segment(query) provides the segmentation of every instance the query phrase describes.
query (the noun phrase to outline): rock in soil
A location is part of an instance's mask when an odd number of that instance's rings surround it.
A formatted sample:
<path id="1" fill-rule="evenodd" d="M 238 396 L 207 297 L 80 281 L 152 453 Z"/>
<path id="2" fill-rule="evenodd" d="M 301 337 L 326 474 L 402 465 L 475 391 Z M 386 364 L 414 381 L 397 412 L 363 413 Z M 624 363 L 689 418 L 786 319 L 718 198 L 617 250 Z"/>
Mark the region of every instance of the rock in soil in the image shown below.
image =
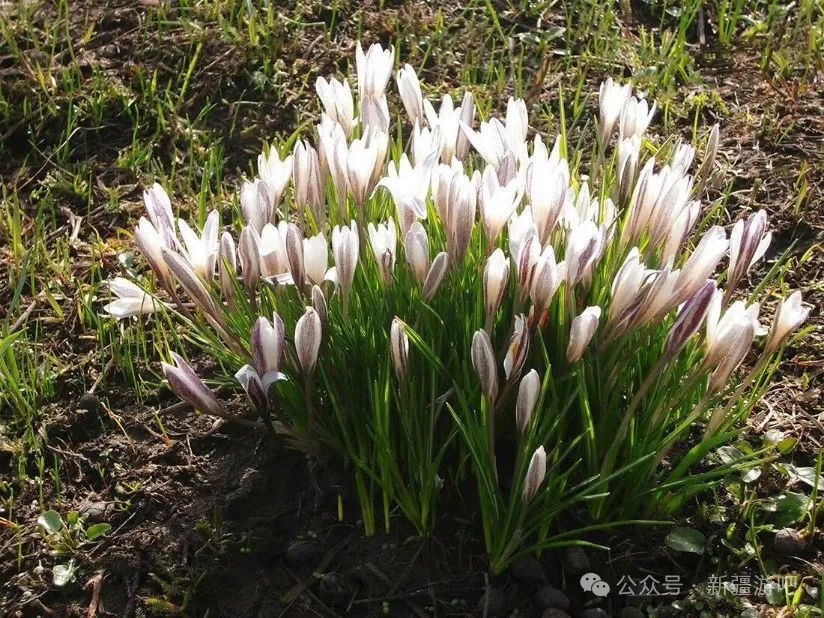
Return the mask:
<path id="1" fill-rule="evenodd" d="M 581 613 L 581 618 L 609 618 L 609 614 L 601 608 L 591 608 L 586 610 Z"/>
<path id="2" fill-rule="evenodd" d="M 566 568 L 573 574 L 581 574 L 590 570 L 590 562 L 585 552 L 579 547 L 570 547 L 566 550 L 564 563 Z"/>
<path id="3" fill-rule="evenodd" d="M 320 555 L 320 545 L 315 539 L 307 538 L 303 538 L 294 540 L 287 548 L 284 555 L 287 562 L 293 566 L 303 566 L 314 565 L 317 561 Z"/>
<path id="4" fill-rule="evenodd" d="M 347 580 L 335 572 L 330 572 L 323 576 L 318 585 L 318 591 L 319 595 L 324 602 L 332 606 L 339 607 L 344 605 L 348 602 L 352 595 L 353 591 Z"/>
<path id="5" fill-rule="evenodd" d="M 511 567 L 511 572 L 513 576 L 522 581 L 527 582 L 544 582 L 546 580 L 543 568 L 536 558 L 529 555 L 523 555 L 514 561 Z"/>
<path id="6" fill-rule="evenodd" d="M 807 548 L 807 540 L 797 531 L 791 528 L 786 528 L 776 531 L 773 543 L 773 548 L 776 553 L 789 556 L 795 556 L 800 554 Z"/>
<path id="7" fill-rule="evenodd" d="M 478 610 L 478 615 L 492 617 L 504 615 L 506 610 L 506 598 L 502 591 L 494 588 L 488 588 L 479 601 Z"/>
<path id="8" fill-rule="evenodd" d="M 542 614 L 542 618 L 570 618 L 569 614 L 564 611 L 560 609 L 554 608 L 550 608 L 545 610 Z"/>
<path id="9" fill-rule="evenodd" d="M 569 598 L 564 592 L 549 585 L 546 585 L 537 591 L 535 595 L 535 601 L 541 608 L 548 609 L 554 608 L 557 609 L 567 609 L 570 604 Z"/>

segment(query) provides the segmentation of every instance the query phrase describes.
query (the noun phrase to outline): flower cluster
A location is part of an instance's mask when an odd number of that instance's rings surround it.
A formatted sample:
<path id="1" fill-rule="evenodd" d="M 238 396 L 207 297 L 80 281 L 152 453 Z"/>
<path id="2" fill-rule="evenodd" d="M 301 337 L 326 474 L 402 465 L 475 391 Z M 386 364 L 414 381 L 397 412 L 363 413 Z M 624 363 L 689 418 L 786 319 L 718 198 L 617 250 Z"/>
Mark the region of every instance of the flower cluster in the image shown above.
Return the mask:
<path id="1" fill-rule="evenodd" d="M 174 215 L 169 197 L 158 184 L 144 193 L 148 217 L 140 219 L 134 237 L 158 282 L 160 301 L 118 278 L 111 289 L 121 298 L 107 307 L 115 317 L 173 310 L 197 336 L 191 339 L 233 371 L 261 422 L 299 448 L 343 458 L 350 465 L 368 533 L 375 529 L 375 503 L 381 501 L 386 525 L 395 506 L 423 533 L 434 525 L 438 495 L 466 481 L 468 457 L 491 561 L 498 570 L 525 548 L 539 549 L 564 543 L 570 533 L 553 534 L 554 516 L 585 500 L 595 521 L 673 512 L 683 501 L 672 496 L 679 484 L 686 494 L 720 476 L 692 474 L 689 467 L 729 438 L 763 392 L 785 343 L 808 315 L 797 291 L 781 304 L 770 329 L 761 326 L 759 303 L 736 299 L 771 242 L 763 210 L 735 223 L 729 235 L 720 221 L 702 215 L 701 198 L 718 150 L 718 126 L 710 131 L 700 165 L 694 165 L 695 147 L 682 143 L 658 149 L 645 136 L 656 110 L 625 85 L 602 83 L 596 135 L 597 153 L 589 177 L 561 134 L 550 145 L 531 131 L 525 101 L 509 99 L 505 115 L 476 122 L 475 101 L 468 91 L 457 106 L 448 93 L 436 104 L 424 97 L 415 69 L 405 64 L 394 78 L 408 123 L 392 126 L 386 90 L 395 64 L 394 50 L 357 48 L 357 105 L 347 80 L 318 78 L 316 86 L 323 110 L 314 141 L 302 140 L 284 157 L 273 146 L 258 158 L 258 177 L 243 183 L 238 201 L 243 218 L 222 229 L 218 210 L 210 212 L 198 231 Z M 180 355 L 172 354 L 175 365 L 163 365 L 171 388 L 201 412 L 227 416 L 224 406 Z M 754 363 L 738 371 L 757 339 L 766 335 Z M 689 444 L 689 459 L 673 459 L 676 444 Z"/>

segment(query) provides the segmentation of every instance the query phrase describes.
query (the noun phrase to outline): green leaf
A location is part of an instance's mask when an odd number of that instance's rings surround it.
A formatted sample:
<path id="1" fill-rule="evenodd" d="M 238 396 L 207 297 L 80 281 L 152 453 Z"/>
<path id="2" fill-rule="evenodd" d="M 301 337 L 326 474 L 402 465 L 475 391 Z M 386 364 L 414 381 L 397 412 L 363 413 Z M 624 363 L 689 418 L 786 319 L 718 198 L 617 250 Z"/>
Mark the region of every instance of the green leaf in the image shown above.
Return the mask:
<path id="1" fill-rule="evenodd" d="M 797 443 L 797 439 L 789 437 L 781 440 L 777 442 L 776 447 L 779 452 L 783 455 L 787 455 L 794 449 Z"/>
<path id="2" fill-rule="evenodd" d="M 792 492 L 788 492 L 775 500 L 775 513 L 774 517 L 776 525 L 783 528 L 791 525 L 800 520 L 810 508 L 811 502 L 809 498 L 803 494 Z"/>
<path id="3" fill-rule="evenodd" d="M 53 534 L 59 532 L 64 526 L 62 519 L 59 513 L 53 510 L 49 510 L 45 512 L 38 518 L 37 523 L 49 534 Z"/>
<path id="4" fill-rule="evenodd" d="M 773 605 L 784 605 L 786 601 L 784 591 L 781 585 L 777 582 L 767 582 L 764 586 L 764 593 L 768 602 Z"/>
<path id="5" fill-rule="evenodd" d="M 75 578 L 75 563 L 73 559 L 66 564 L 60 564 L 55 566 L 53 570 L 53 582 L 55 586 L 61 587 L 74 580 Z"/>
<path id="6" fill-rule="evenodd" d="M 704 554 L 705 536 L 697 530 L 690 528 L 680 527 L 676 527 L 665 537 L 665 543 L 674 550 L 699 554 Z"/>
<path id="7" fill-rule="evenodd" d="M 87 538 L 88 541 L 92 541 L 103 535 L 107 534 L 111 529 L 111 525 L 107 523 L 100 523 L 89 526 L 86 532 Z"/>

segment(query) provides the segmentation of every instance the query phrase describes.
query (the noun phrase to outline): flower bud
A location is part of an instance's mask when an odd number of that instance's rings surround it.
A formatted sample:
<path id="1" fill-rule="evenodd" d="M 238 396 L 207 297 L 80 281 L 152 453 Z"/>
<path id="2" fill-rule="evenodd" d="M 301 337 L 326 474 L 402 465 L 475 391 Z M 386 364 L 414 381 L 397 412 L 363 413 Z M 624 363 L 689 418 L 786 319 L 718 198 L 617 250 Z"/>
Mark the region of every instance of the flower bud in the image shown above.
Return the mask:
<path id="1" fill-rule="evenodd" d="M 295 346 L 297 355 L 301 368 L 306 376 L 311 375 L 317 361 L 320 346 L 322 338 L 322 326 L 320 318 L 315 308 L 307 307 L 303 316 L 298 320 L 295 331 Z"/>
<path id="2" fill-rule="evenodd" d="M 781 304 L 776 314 L 765 350 L 765 354 L 770 354 L 779 350 L 793 331 L 800 327 L 802 323 L 806 320 L 809 314 L 810 310 L 802 305 L 802 297 L 800 291 L 795 291 L 785 300 Z"/>
<path id="3" fill-rule="evenodd" d="M 509 274 L 509 261 L 505 256 L 502 250 L 498 248 L 491 254 L 486 263 L 483 278 L 483 285 L 486 319 L 488 324 L 491 324 L 499 308 L 506 290 L 507 282 Z"/>
<path id="4" fill-rule="evenodd" d="M 174 362 L 174 366 L 162 362 L 162 370 L 172 390 L 182 399 L 199 411 L 216 415 L 222 415 L 222 407 L 211 389 L 207 387 L 190 366 L 181 356 L 172 351 L 171 355 Z"/>
<path id="5" fill-rule="evenodd" d="M 525 477 L 523 493 L 523 501 L 525 505 L 531 502 L 543 482 L 546 475 L 546 455 L 544 447 L 541 446 L 537 448 L 532 457 Z"/>
<path id="6" fill-rule="evenodd" d="M 578 361 L 582 357 L 585 350 L 597 330 L 601 314 L 601 308 L 598 306 L 589 306 L 582 313 L 573 319 L 570 331 L 570 336 L 567 351 L 567 358 L 568 362 L 573 363 Z"/>
<path id="7" fill-rule="evenodd" d="M 498 377 L 494 354 L 490 337 L 485 330 L 479 330 L 474 333 L 471 350 L 471 357 L 473 366 L 479 378 L 482 391 L 489 402 L 493 404 L 498 394 Z"/>
<path id="8" fill-rule="evenodd" d="M 427 302 L 432 299 L 440 286 L 449 268 L 449 255 L 445 252 L 440 252 L 433 260 L 425 280 L 422 290 L 422 297 Z"/>
<path id="9" fill-rule="evenodd" d="M 516 426 L 519 437 L 525 435 L 528 431 L 532 416 L 540 394 L 541 386 L 540 378 L 536 370 L 532 369 L 523 377 L 520 383 L 517 397 L 516 408 Z"/>
<path id="10" fill-rule="evenodd" d="M 257 319 L 252 329 L 251 338 L 252 361 L 254 367 L 261 376 L 271 372 L 279 372 L 284 350 L 285 329 L 283 321 L 276 312 L 271 323 L 263 315 Z"/>
<path id="11" fill-rule="evenodd" d="M 395 373 L 400 381 L 404 378 L 408 370 L 409 339 L 402 321 L 396 316 L 392 322 L 390 330 L 390 351 Z"/>
<path id="12" fill-rule="evenodd" d="M 664 349 L 664 355 L 668 358 L 673 358 L 678 354 L 688 341 L 699 329 L 708 311 L 717 288 L 715 280 L 707 280 L 690 299 L 685 302 L 667 336 Z"/>

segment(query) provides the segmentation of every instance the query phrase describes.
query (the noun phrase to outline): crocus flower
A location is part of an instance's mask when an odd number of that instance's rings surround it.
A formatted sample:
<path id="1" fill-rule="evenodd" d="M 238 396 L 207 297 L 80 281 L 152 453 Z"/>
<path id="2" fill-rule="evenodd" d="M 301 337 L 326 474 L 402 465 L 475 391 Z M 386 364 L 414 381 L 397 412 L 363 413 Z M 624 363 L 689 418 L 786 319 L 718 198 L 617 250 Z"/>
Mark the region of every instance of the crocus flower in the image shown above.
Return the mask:
<path id="1" fill-rule="evenodd" d="M 516 266 L 519 296 L 522 299 L 531 294 L 535 278 L 537 263 L 542 253 L 540 241 L 538 240 L 537 233 L 527 235 L 517 248 L 517 258 L 515 262 Z"/>
<path id="2" fill-rule="evenodd" d="M 601 315 L 601 308 L 598 306 L 589 306 L 582 313 L 574 318 L 570 330 L 570 336 L 566 354 L 568 362 L 573 363 L 578 361 L 583 355 L 592 338 L 597 330 Z"/>
<path id="3" fill-rule="evenodd" d="M 696 173 L 696 177 L 700 179 L 703 185 L 712 173 L 713 168 L 717 154 L 720 136 L 719 125 L 717 124 L 712 127 L 709 135 L 703 159 L 700 167 Z"/>
<path id="4" fill-rule="evenodd" d="M 182 357 L 175 353 L 170 352 L 175 365 L 162 362 L 162 370 L 172 390 L 182 399 L 199 411 L 213 414 L 217 416 L 222 416 L 222 407 L 212 390 L 205 385 L 192 368 Z"/>
<path id="5" fill-rule="evenodd" d="M 513 332 L 510 338 L 505 358 L 503 363 L 505 375 L 508 379 L 514 379 L 519 376 L 528 355 L 530 339 L 530 333 L 526 317 L 522 314 L 515 316 Z"/>
<path id="6" fill-rule="evenodd" d="M 489 243 L 494 243 L 521 200 L 522 194 L 517 180 L 510 181 L 506 186 L 499 185 L 498 176 L 492 166 L 487 166 L 483 173 L 480 194 L 479 204 L 485 232 Z"/>
<path id="7" fill-rule="evenodd" d="M 479 378 L 482 391 L 489 402 L 493 404 L 498 394 L 498 377 L 494 354 L 490 337 L 485 330 L 477 330 L 473 337 L 471 349 L 471 356 L 472 364 Z"/>
<path id="8" fill-rule="evenodd" d="M 671 359 L 675 357 L 698 330 L 707 314 L 717 288 L 715 280 L 707 280 L 682 307 L 675 322 L 668 333 L 664 348 L 664 356 Z"/>
<path id="9" fill-rule="evenodd" d="M 478 132 L 462 122 L 460 127 L 468 140 L 485 161 L 497 171 L 506 155 L 510 150 L 506 126 L 497 118 L 492 118 L 489 122 L 481 122 Z"/>
<path id="10" fill-rule="evenodd" d="M 172 211 L 170 200 L 166 192 L 160 184 L 154 183 L 150 189 L 144 191 L 143 197 L 149 219 L 161 239 L 163 244 L 166 248 L 173 249 L 177 248 L 179 244 L 175 232 L 174 217 Z"/>
<path id="11" fill-rule="evenodd" d="M 780 349 L 792 332 L 799 328 L 808 317 L 810 309 L 802 305 L 802 297 L 800 291 L 795 291 L 785 300 L 781 304 L 776 314 L 769 336 L 768 342 L 765 348 L 765 353 L 770 354 L 775 352 Z"/>
<path id="12" fill-rule="evenodd" d="M 170 271 L 174 276 L 189 296 L 201 310 L 218 320 L 222 317 L 220 312 L 215 302 L 200 276 L 194 270 L 188 261 L 177 253 L 165 248 L 161 251 Z"/>
<path id="13" fill-rule="evenodd" d="M 387 176 L 380 179 L 377 186 L 384 187 L 390 192 L 395 203 L 398 218 L 403 235 L 407 233 L 416 219 L 425 219 L 427 215 L 426 208 L 426 198 L 429 191 L 431 174 L 436 161 L 436 155 L 432 154 L 425 160 L 412 167 L 405 152 L 401 157 L 397 167 L 390 161 L 387 168 Z"/>
<path id="14" fill-rule="evenodd" d="M 396 316 L 392 322 L 390 329 L 390 353 L 396 374 L 399 380 L 403 379 L 408 371 L 409 355 L 409 340 L 403 322 Z"/>
<path id="15" fill-rule="evenodd" d="M 350 226 L 336 226 L 333 231 L 332 240 L 333 253 L 335 261 L 334 270 L 330 270 L 329 277 L 340 285 L 346 295 L 353 281 L 359 253 L 359 237 L 357 227 L 354 221 L 351 221 Z"/>
<path id="16" fill-rule="evenodd" d="M 650 110 L 646 99 L 639 100 L 634 97 L 629 97 L 625 102 L 619 118 L 619 139 L 622 140 L 629 137 L 635 136 L 642 137 L 653 117 L 656 109 L 655 103 Z"/>
<path id="17" fill-rule="evenodd" d="M 616 124 L 620 116 L 625 104 L 632 94 L 632 87 L 628 84 L 622 86 L 614 82 L 611 78 L 607 78 L 607 80 L 601 83 L 599 94 L 599 124 L 601 135 L 601 142 L 605 146 L 612 135 Z"/>
<path id="18" fill-rule="evenodd" d="M 380 267 L 381 278 L 384 283 L 390 282 L 393 275 L 395 260 L 397 240 L 397 235 L 394 222 L 391 218 L 385 223 L 381 223 L 376 226 L 370 222 L 368 225 L 368 233 L 370 244 L 376 259 Z"/>
<path id="19" fill-rule="evenodd" d="M 425 302 L 427 302 L 432 299 L 440 286 L 449 268 L 449 257 L 447 252 L 441 252 L 433 259 L 422 288 L 422 296 Z"/>
<path id="20" fill-rule="evenodd" d="M 285 329 L 283 321 L 276 312 L 271 322 L 262 316 L 257 319 L 252 329 L 251 338 L 252 362 L 259 375 L 264 376 L 272 372 L 279 373 L 284 351 Z"/>
<path id="21" fill-rule="evenodd" d="M 440 156 L 440 136 L 439 129 L 435 128 L 434 130 L 428 127 L 422 127 L 416 123 L 413 128 L 412 137 L 412 158 L 413 162 L 416 166 L 431 157 L 436 162 Z M 391 161 L 389 165 L 394 165 Z"/>
<path id="22" fill-rule="evenodd" d="M 302 370 L 306 376 L 311 375 L 317 361 L 320 346 L 322 338 L 322 326 L 320 318 L 315 309 L 311 307 L 307 307 L 303 316 L 298 320 L 295 331 L 295 347 L 299 363 Z"/>
<path id="23" fill-rule="evenodd" d="M 546 475 L 546 455 L 544 447 L 540 446 L 535 451 L 530 461 L 524 482 L 523 492 L 522 496 L 524 504 L 530 503 L 538 491 Z"/>
<path id="24" fill-rule="evenodd" d="M 771 241 L 771 232 L 767 231 L 767 214 L 763 209 L 742 220 L 737 221 L 732 230 L 730 238 L 730 263 L 728 272 L 727 289 L 729 295 L 745 276 L 754 263 L 763 257 L 767 250 Z"/>
<path id="25" fill-rule="evenodd" d="M 325 280 L 328 270 L 328 247 L 326 238 L 322 233 L 303 240 L 303 248 L 304 270 L 309 281 L 314 284 L 320 284 Z"/>
<path id="26" fill-rule="evenodd" d="M 322 77 L 318 77 L 315 84 L 315 88 L 323 106 L 325 113 L 334 121 L 340 124 L 346 136 L 349 137 L 356 122 L 354 111 L 354 104 L 351 89 L 346 79 L 341 82 L 333 77 L 328 82 Z"/>
<path id="27" fill-rule="evenodd" d="M 289 260 L 286 247 L 286 239 L 288 231 L 288 225 L 286 221 L 282 221 L 276 226 L 268 222 L 264 227 L 258 239 L 258 246 L 260 270 L 260 276 L 267 278 L 275 277 L 282 284 L 292 283 L 290 272 Z"/>
<path id="28" fill-rule="evenodd" d="M 766 332 L 758 322 L 759 304 L 755 303 L 749 306 L 740 300 L 734 303 L 722 313 L 722 292 L 716 291 L 707 314 L 706 323 L 706 352 L 704 360 L 705 365 L 714 369 L 709 385 L 710 391 L 714 392 L 723 388 L 734 370 L 740 365 L 750 348 L 755 336 L 762 335 Z"/>
<path id="29" fill-rule="evenodd" d="M 527 181 L 532 218 L 537 229 L 539 238 L 542 245 L 546 244 L 561 214 L 569 187 L 569 172 L 566 160 L 554 165 L 547 159 L 539 158 L 531 163 Z"/>
<path id="30" fill-rule="evenodd" d="M 163 238 L 152 223 L 144 217 L 141 217 L 135 230 L 134 234 L 136 243 L 140 251 L 148 263 L 150 267 L 162 281 L 169 281 L 169 271 L 162 254 L 162 249 L 168 246 Z"/>
<path id="31" fill-rule="evenodd" d="M 383 98 L 385 94 L 385 89 L 391 74 L 394 62 L 394 47 L 384 50 L 380 44 L 372 44 L 365 53 L 359 41 L 356 48 L 356 64 L 359 98 L 370 97 L 376 99 Z"/>
<path id="32" fill-rule="evenodd" d="M 587 221 L 572 229 L 567 240 L 565 257 L 567 285 L 571 288 L 587 276 L 603 252 L 605 239 L 603 231 L 593 221 Z"/>
<path id="33" fill-rule="evenodd" d="M 268 189 L 266 183 L 259 179 L 253 182 L 245 181 L 242 186 L 240 196 L 241 210 L 245 221 L 260 233 L 264 226 L 269 220 L 271 214 L 269 206 L 271 201 L 268 194 Z"/>
<path id="34" fill-rule="evenodd" d="M 134 316 L 151 314 L 160 308 L 161 304 L 133 282 L 122 277 L 116 277 L 108 284 L 111 291 L 117 298 L 103 307 L 103 310 L 113 317 L 119 319 Z"/>
<path id="35" fill-rule="evenodd" d="M 719 226 L 712 226 L 704 235 L 698 245 L 693 251 L 682 267 L 679 277 L 676 292 L 676 302 L 681 302 L 694 293 L 697 289 L 705 284 L 707 278 L 711 276 L 722 257 L 726 254 L 729 242 L 723 229 Z"/>
<path id="36" fill-rule="evenodd" d="M 286 253 L 289 265 L 292 281 L 300 291 L 306 280 L 306 275 L 304 253 L 303 232 L 294 224 L 290 223 L 287 227 L 285 243 Z M 320 260 L 321 256 L 316 254 L 312 256 L 312 265 L 315 269 L 317 264 Z"/>
<path id="37" fill-rule="evenodd" d="M 519 387 L 516 404 L 516 428 L 519 436 L 522 437 L 528 431 L 532 416 L 540 394 L 541 385 L 540 378 L 536 370 L 532 369 L 522 378 Z"/>
<path id="38" fill-rule="evenodd" d="M 270 148 L 268 152 L 258 156 L 258 174 L 261 180 L 265 183 L 267 190 L 266 194 L 269 199 L 267 220 L 273 222 L 275 218 L 275 211 L 280 203 L 283 192 L 292 177 L 293 159 L 291 154 L 281 160 L 276 148 Z"/>
<path id="39" fill-rule="evenodd" d="M 379 152 L 378 148 L 370 144 L 366 138 L 360 138 L 353 141 L 349 148 L 346 161 L 347 182 L 350 193 L 357 204 L 362 207 L 371 188 L 370 184 Z"/>
<path id="40" fill-rule="evenodd" d="M 298 207 L 302 210 L 308 207 L 314 218 L 316 223 L 320 228 L 324 225 L 326 216 L 324 200 L 323 180 L 317 151 L 305 139 L 296 144 L 293 156 L 293 177 L 295 188 L 295 201 Z"/>
<path id="41" fill-rule="evenodd" d="M 268 394 L 268 385 L 265 387 L 261 378 L 255 368 L 247 364 L 235 373 L 235 379 L 239 382 L 259 415 L 264 418 L 268 418 L 269 401 Z"/>
<path id="42" fill-rule="evenodd" d="M 318 314 L 321 320 L 322 326 L 328 324 L 328 305 L 324 294 L 321 288 L 317 285 L 312 285 L 311 298 L 312 306 Z"/>
<path id="43" fill-rule="evenodd" d="M 439 147 L 440 157 L 443 162 L 449 164 L 455 159 L 457 145 L 460 134 L 461 108 L 455 108 L 451 96 L 447 93 L 443 98 L 437 113 L 431 102 L 427 99 L 423 99 L 423 108 L 429 127 L 439 135 Z"/>
<path id="44" fill-rule="evenodd" d="M 498 248 L 491 254 L 486 263 L 483 276 L 483 286 L 485 309 L 487 324 L 491 325 L 503 299 L 509 274 L 509 261 L 504 254 L 502 250 Z"/>
<path id="45" fill-rule="evenodd" d="M 690 167 L 694 158 L 695 150 L 693 146 L 679 141 L 678 145 L 676 147 L 670 166 L 675 173 L 682 175 L 686 174 Z"/>
<path id="46" fill-rule="evenodd" d="M 405 109 L 413 126 L 423 121 L 423 99 L 419 81 L 416 73 L 413 67 L 406 63 L 403 68 L 399 69 L 396 75 L 396 80 L 400 96 Z"/>
<path id="47" fill-rule="evenodd" d="M 201 235 L 196 234 L 183 219 L 178 219 L 178 226 L 184 245 L 183 254 L 197 274 L 205 281 L 211 281 L 214 276 L 216 261 L 219 248 L 218 235 L 220 224 L 219 212 L 214 210 L 209 213 Z"/>
<path id="48" fill-rule="evenodd" d="M 238 248 L 238 256 L 241 269 L 242 279 L 247 290 L 250 294 L 256 292 L 261 274 L 261 262 L 259 245 L 261 241 L 259 235 L 252 226 L 248 225 L 241 231 Z"/>
<path id="49" fill-rule="evenodd" d="M 634 187 L 638 177 L 640 154 L 641 138 L 634 135 L 629 138 L 620 141 L 618 145 L 618 164 L 616 170 L 617 175 L 616 198 L 620 205 L 628 205 Z"/>
<path id="50" fill-rule="evenodd" d="M 429 256 L 429 240 L 425 229 L 420 223 L 416 221 L 412 225 L 406 234 L 404 243 L 405 249 L 406 260 L 419 283 L 423 284 L 426 279 L 430 267 Z"/>
<path id="51" fill-rule="evenodd" d="M 564 261 L 556 263 L 554 251 L 550 245 L 541 252 L 534 266 L 534 275 L 530 291 L 530 297 L 537 311 L 541 312 L 549 307 L 556 292 L 566 275 L 566 265 Z"/>
<path id="52" fill-rule="evenodd" d="M 218 270 L 221 288 L 224 296 L 229 303 L 232 303 L 235 297 L 235 285 L 237 269 L 237 260 L 235 243 L 232 235 L 228 232 L 223 232 L 220 240 L 218 256 Z"/>
<path id="53" fill-rule="evenodd" d="M 465 126 L 472 127 L 475 116 L 475 105 L 473 96 L 471 92 L 465 91 L 459 110 L 459 120 L 455 125 L 453 134 L 455 135 L 455 147 L 454 156 L 463 161 L 468 154 L 470 143 L 465 133 L 458 129 L 462 123 Z"/>

